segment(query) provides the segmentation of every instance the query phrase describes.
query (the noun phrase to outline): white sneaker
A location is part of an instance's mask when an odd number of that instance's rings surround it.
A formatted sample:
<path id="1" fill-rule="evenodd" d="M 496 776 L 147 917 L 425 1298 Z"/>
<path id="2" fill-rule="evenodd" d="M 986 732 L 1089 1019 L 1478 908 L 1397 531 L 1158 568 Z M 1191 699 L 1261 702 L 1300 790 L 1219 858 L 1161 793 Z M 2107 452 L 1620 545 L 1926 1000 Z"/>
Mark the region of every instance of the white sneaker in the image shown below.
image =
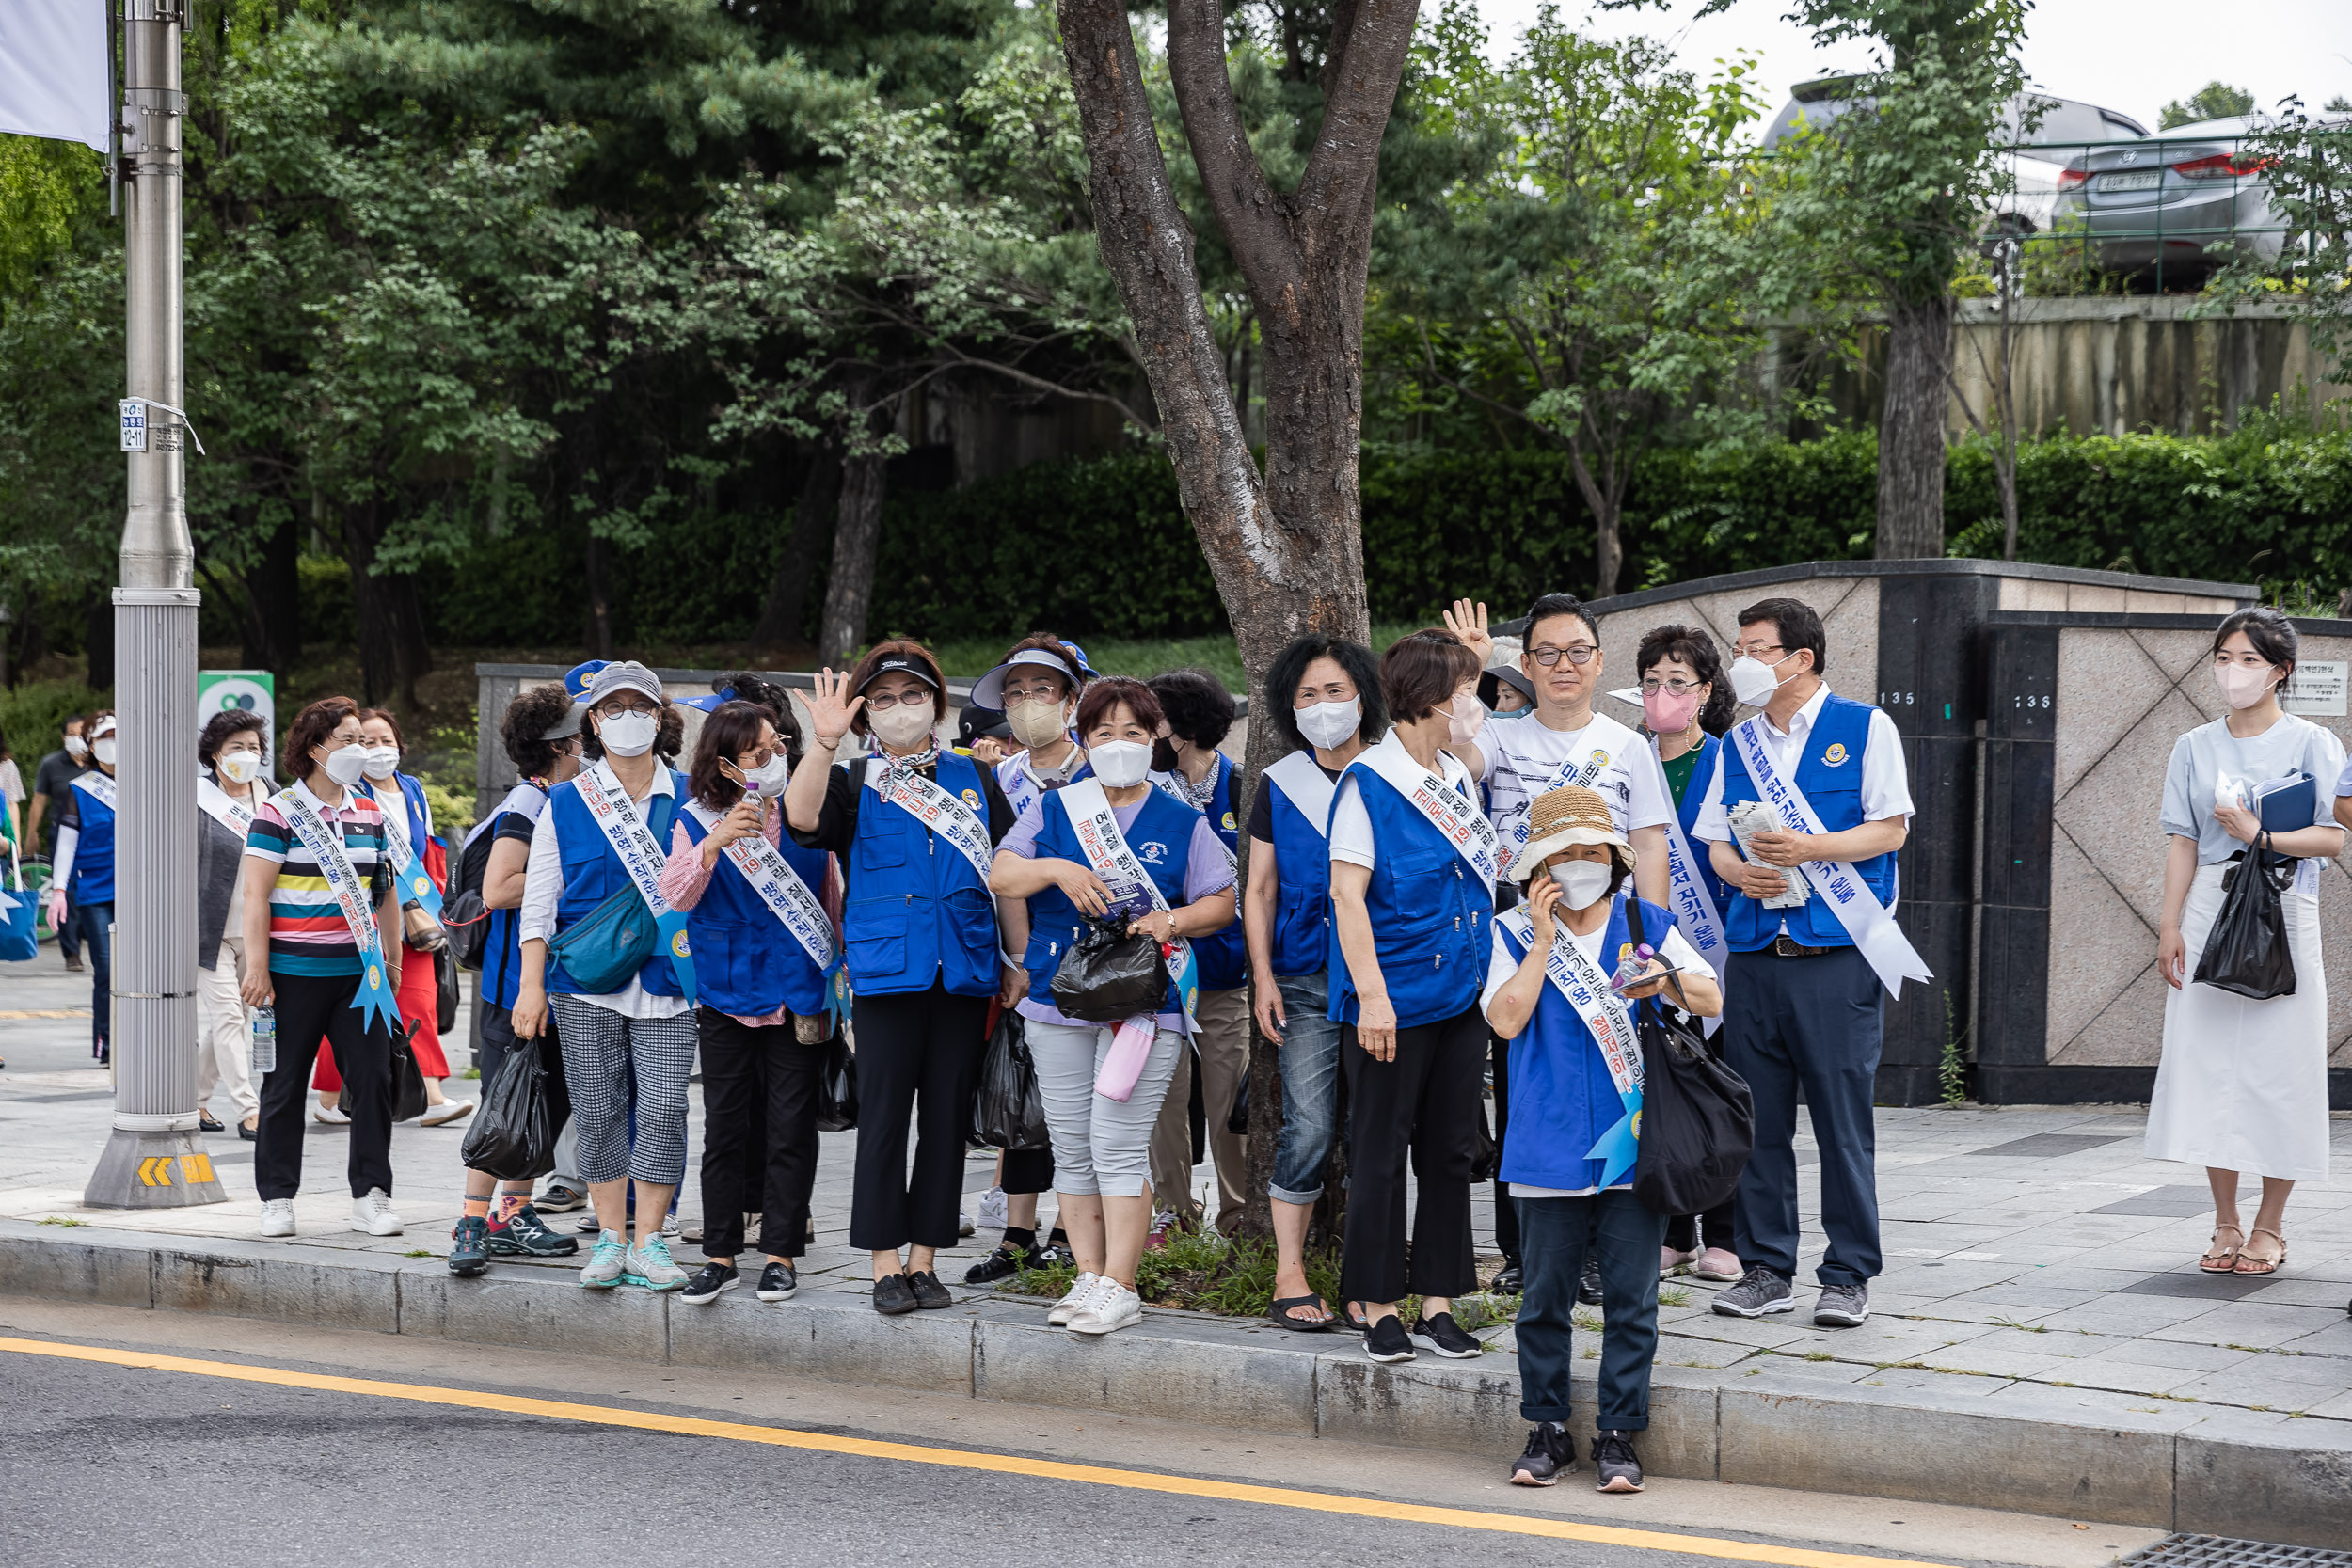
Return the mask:
<path id="1" fill-rule="evenodd" d="M 470 1114 L 476 1108 L 473 1101 L 445 1101 L 440 1104 L 430 1107 L 418 1118 L 422 1126 L 437 1126 L 458 1120 Z"/>
<path id="2" fill-rule="evenodd" d="M 977 1228 L 975 1220 L 971 1214 L 959 1212 L 959 1236 L 966 1238 L 973 1236 Z"/>
<path id="3" fill-rule="evenodd" d="M 293 1200 L 281 1198 L 262 1201 L 260 1234 L 266 1238 L 291 1237 L 296 1234 Z"/>
<path id="4" fill-rule="evenodd" d="M 371 1188 L 365 1196 L 354 1201 L 352 1214 L 351 1229 L 380 1237 L 397 1236 L 403 1234 L 403 1223 L 392 1210 L 389 1196 L 382 1188 Z"/>
<path id="5" fill-rule="evenodd" d="M 1009 1222 L 1009 1201 L 1007 1196 L 1000 1187 L 993 1187 L 981 1196 L 977 1207 L 977 1225 L 982 1228 L 1000 1230 L 1006 1227 Z"/>
<path id="6" fill-rule="evenodd" d="M 331 1107 L 314 1102 L 313 1113 L 314 1120 L 326 1125 L 347 1125 L 351 1118 L 338 1107 Z"/>
<path id="7" fill-rule="evenodd" d="M 1104 1276 L 1089 1298 L 1070 1319 L 1067 1326 L 1072 1332 L 1102 1336 L 1139 1322 L 1142 1313 L 1139 1294 Z"/>
<path id="8" fill-rule="evenodd" d="M 1067 1326 L 1074 1313 L 1082 1308 L 1103 1279 L 1093 1273 L 1080 1273 L 1070 1291 L 1049 1311 L 1048 1325 L 1059 1327 Z"/>

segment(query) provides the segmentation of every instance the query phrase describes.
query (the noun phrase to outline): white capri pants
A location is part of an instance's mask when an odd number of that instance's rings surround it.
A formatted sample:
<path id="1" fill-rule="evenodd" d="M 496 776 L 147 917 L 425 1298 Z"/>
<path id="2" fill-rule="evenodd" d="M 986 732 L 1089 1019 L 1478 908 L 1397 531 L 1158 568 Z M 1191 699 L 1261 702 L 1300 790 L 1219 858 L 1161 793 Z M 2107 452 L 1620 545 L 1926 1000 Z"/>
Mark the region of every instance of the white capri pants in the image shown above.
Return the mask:
<path id="1" fill-rule="evenodd" d="M 1130 1100 L 1121 1103 L 1096 1093 L 1093 1085 L 1102 1061 L 1111 1048 L 1115 1025 L 1051 1024 L 1029 1020 L 1025 1025 L 1051 1137 L 1056 1192 L 1075 1196 L 1141 1196 L 1148 1180 L 1150 1138 L 1184 1040 L 1179 1032 L 1159 1029 Z"/>

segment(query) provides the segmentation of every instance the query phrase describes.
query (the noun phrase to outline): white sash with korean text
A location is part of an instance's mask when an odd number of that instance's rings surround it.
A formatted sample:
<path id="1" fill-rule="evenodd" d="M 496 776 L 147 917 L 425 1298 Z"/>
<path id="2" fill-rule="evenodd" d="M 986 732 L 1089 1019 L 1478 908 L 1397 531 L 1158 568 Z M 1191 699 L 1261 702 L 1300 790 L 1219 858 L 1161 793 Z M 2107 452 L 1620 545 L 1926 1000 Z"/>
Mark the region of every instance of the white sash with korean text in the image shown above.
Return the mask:
<path id="1" fill-rule="evenodd" d="M 1729 951 L 1721 913 L 1708 887 L 1669 791 L 1669 813 L 1665 824 L 1669 852 L 1669 900 L 1677 927 L 1721 980 L 1726 970 Z M 1694 776 L 1688 786 L 1705 797 L 1708 783 Z M 1710 1037 L 1722 1023 L 1719 1016 L 1705 1020 L 1706 1033 Z M 1719 748 L 1715 766 L 1722 767 Z"/>
<path id="2" fill-rule="evenodd" d="M 574 777 L 576 791 L 657 922 L 674 913 L 659 889 L 659 875 L 666 858 L 644 818 L 607 763 L 600 761 Z"/>
<path id="3" fill-rule="evenodd" d="M 914 769 L 893 768 L 886 758 L 877 756 L 867 760 L 866 782 L 885 802 L 906 810 L 933 832 L 949 842 L 972 865 L 985 882 L 989 875 L 993 854 L 986 829 L 975 807 Z M 895 774 L 896 782 L 885 794 L 882 787 Z"/>
<path id="4" fill-rule="evenodd" d="M 819 897 L 761 832 L 739 837 L 727 844 L 721 851 L 822 972 L 831 970 L 835 958 L 832 928 Z M 724 815 L 693 801 L 686 809 L 707 832 L 715 828 Z"/>
<path id="5" fill-rule="evenodd" d="M 242 845 L 247 836 L 255 816 L 254 810 L 245 802 L 228 795 L 211 777 L 199 773 L 197 788 L 199 806 L 207 814 L 235 834 Z"/>
<path id="6" fill-rule="evenodd" d="M 1328 821 L 1337 788 L 1336 782 L 1319 766 L 1311 750 L 1298 750 L 1287 754 L 1264 769 L 1263 780 L 1275 784 L 1291 803 L 1318 832 L 1327 837 Z"/>
<path id="7" fill-rule="evenodd" d="M 1378 774 L 1439 832 L 1466 863 L 1478 873 L 1489 895 L 1500 874 L 1498 834 L 1492 823 L 1441 777 L 1422 768 L 1392 735 L 1361 754 L 1357 761 Z"/>
<path id="8" fill-rule="evenodd" d="M 276 805 L 319 867 L 361 956 L 372 964 L 381 961 L 375 956 L 380 943 L 380 933 L 358 876 L 348 856 L 341 831 L 327 823 L 303 800 L 296 786 L 290 786 L 273 798 Z"/>
<path id="9" fill-rule="evenodd" d="M 1555 915 L 1553 942 L 1545 956 L 1546 977 L 1592 1034 L 1620 1098 L 1643 1085 L 1643 1060 L 1629 1005 L 1609 986 L 1608 979 L 1574 942 L 1564 924 Z M 1533 921 L 1523 905 L 1496 917 L 1523 952 L 1534 946 Z"/>
<path id="10" fill-rule="evenodd" d="M 72 779 L 72 786 L 82 790 L 112 812 L 119 812 L 117 780 L 100 769 L 93 768 Z"/>
<path id="11" fill-rule="evenodd" d="M 1807 861 L 1801 867 L 1814 889 L 1825 901 L 1890 993 L 1899 998 L 1903 979 L 1931 980 L 1933 975 L 1890 912 L 1877 898 L 1851 863 Z M 1828 830 L 1794 783 L 1781 777 L 1761 737 L 1764 717 L 1758 714 L 1736 725 L 1730 734 L 1762 801 L 1772 807 L 1788 832 L 1818 835 Z"/>
<path id="12" fill-rule="evenodd" d="M 1541 785 L 1530 792 L 1522 805 L 1513 814 L 1503 833 L 1509 852 L 1505 864 L 1515 863 L 1518 851 L 1523 849 L 1530 837 L 1533 804 L 1537 799 L 1554 789 L 1572 785 L 1588 787 L 1613 759 L 1605 747 L 1606 737 L 1589 747 L 1581 756 L 1572 756 L 1564 761 Z"/>
<path id="13" fill-rule="evenodd" d="M 1122 898 L 1137 889 L 1149 897 L 1153 911 L 1168 911 L 1171 907 L 1125 840 L 1100 779 L 1089 777 L 1064 786 L 1057 794 L 1091 869 L 1117 898 Z M 1175 976 L 1188 1026 L 1192 1025 L 1193 991 L 1197 987 L 1197 972 L 1188 940 L 1179 936 L 1171 945 L 1175 954 L 1168 961 L 1169 972 Z"/>

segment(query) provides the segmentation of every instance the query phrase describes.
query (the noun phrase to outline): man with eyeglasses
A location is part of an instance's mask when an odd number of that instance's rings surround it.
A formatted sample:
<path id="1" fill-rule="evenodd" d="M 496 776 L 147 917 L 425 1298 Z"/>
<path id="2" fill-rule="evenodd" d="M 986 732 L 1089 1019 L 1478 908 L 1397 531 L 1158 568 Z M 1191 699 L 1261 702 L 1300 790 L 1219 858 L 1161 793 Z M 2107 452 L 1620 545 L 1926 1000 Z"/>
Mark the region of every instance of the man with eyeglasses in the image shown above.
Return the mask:
<path id="1" fill-rule="evenodd" d="M 1822 1226 L 1828 1240 L 1813 1322 L 1824 1327 L 1858 1327 L 1868 1316 L 1868 1281 L 1883 1270 L 1874 1165 L 1874 1085 L 1883 1037 L 1879 988 L 1929 974 L 1892 917 L 1899 891 L 1895 863 L 1914 810 L 1899 737 L 1890 718 L 1876 706 L 1835 695 L 1821 680 L 1826 642 L 1819 614 L 1798 599 L 1771 598 L 1741 611 L 1731 681 L 1741 704 L 1763 709 L 1726 735 L 1715 783 L 1692 836 L 1707 843 L 1712 866 L 1733 891 L 1726 915 L 1725 1061 L 1747 1081 L 1755 1101 L 1755 1148 L 1736 1195 L 1735 1242 L 1747 1274 L 1712 1303 L 1715 1313 L 1748 1318 L 1791 1311 L 1800 1234 L 1793 1136 L 1797 1096 L 1802 1088 L 1820 1149 Z M 1733 807 L 1771 800 L 1784 829 L 1752 835 L 1743 859 L 1729 822 Z M 1793 908 L 1764 907 L 1800 878 L 1812 895 Z"/>

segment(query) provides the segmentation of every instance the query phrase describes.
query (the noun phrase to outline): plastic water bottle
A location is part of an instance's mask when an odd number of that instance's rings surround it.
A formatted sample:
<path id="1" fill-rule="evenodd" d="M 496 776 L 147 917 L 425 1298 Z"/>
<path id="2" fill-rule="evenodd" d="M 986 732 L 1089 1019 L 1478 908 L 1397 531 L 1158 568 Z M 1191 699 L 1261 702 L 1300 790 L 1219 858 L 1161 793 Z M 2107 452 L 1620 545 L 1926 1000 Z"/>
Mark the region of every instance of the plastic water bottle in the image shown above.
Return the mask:
<path id="1" fill-rule="evenodd" d="M 1647 943 L 1638 944 L 1621 962 L 1611 980 L 1612 990 L 1621 993 L 1637 981 L 1638 977 L 1648 966 L 1655 955 L 1654 949 Z"/>
<path id="2" fill-rule="evenodd" d="M 250 1040 L 250 1069 L 257 1079 L 274 1070 L 277 1065 L 277 1024 L 274 1006 L 263 1006 L 253 1011 L 249 1027 Z"/>

